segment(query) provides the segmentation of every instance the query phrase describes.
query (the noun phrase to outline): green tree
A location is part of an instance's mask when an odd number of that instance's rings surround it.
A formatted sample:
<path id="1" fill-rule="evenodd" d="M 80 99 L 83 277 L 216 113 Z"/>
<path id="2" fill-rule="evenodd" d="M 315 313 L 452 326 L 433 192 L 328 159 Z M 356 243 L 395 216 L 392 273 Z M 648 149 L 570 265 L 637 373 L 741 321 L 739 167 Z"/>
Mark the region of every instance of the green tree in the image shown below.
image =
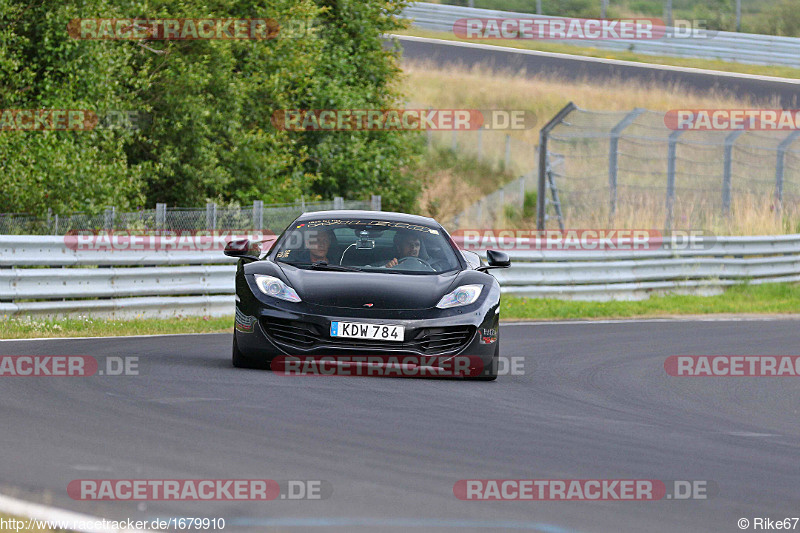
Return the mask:
<path id="1" fill-rule="evenodd" d="M 276 129 L 270 121 L 273 111 L 282 109 L 395 108 L 403 101 L 396 84 L 400 73 L 396 52 L 384 50 L 380 34 L 401 27 L 397 15 L 405 2 L 370 0 L 89 0 L 55 5 L 29 4 L 30 0 L 0 0 L 0 108 L 50 108 L 139 111 L 149 113 L 153 120 L 140 131 L 42 132 L 0 132 L 0 166 L 7 177 L 0 186 L 0 211 L 91 210 L 112 204 L 122 208 L 161 201 L 176 205 L 202 205 L 208 198 L 224 202 L 289 201 L 301 196 L 362 198 L 381 193 L 388 208 L 410 209 L 420 188 L 411 177 L 423 147 L 418 134 L 393 132 L 289 132 Z M 67 21 L 78 18 L 275 18 L 283 25 L 277 40 L 222 41 L 196 40 L 97 41 L 72 39 L 67 32 Z"/>

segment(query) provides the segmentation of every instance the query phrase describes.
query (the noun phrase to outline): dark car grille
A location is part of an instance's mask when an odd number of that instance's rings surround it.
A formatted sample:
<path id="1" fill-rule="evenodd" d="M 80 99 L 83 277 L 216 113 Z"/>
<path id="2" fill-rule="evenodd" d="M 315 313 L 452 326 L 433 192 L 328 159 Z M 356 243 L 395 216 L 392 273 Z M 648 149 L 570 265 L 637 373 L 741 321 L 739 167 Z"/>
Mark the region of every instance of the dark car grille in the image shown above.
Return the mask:
<path id="1" fill-rule="evenodd" d="M 431 355 L 455 353 L 468 344 L 474 336 L 475 326 L 456 326 L 407 329 L 405 342 L 389 342 L 376 340 L 331 338 L 323 326 L 306 322 L 269 318 L 262 318 L 261 322 L 264 329 L 273 341 L 286 347 L 307 350 L 324 345 L 339 349 L 351 348 L 417 352 Z"/>

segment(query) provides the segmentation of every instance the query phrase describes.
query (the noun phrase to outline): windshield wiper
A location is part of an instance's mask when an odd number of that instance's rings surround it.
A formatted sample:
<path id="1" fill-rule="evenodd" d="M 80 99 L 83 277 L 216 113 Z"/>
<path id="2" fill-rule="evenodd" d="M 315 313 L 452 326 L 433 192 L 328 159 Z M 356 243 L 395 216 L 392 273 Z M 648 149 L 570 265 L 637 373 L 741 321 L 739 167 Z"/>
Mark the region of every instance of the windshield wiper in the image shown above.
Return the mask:
<path id="1" fill-rule="evenodd" d="M 310 264 L 310 268 L 314 270 L 342 271 L 360 271 L 361 269 L 354 267 L 327 264 L 329 263 L 326 261 L 318 261 Z"/>

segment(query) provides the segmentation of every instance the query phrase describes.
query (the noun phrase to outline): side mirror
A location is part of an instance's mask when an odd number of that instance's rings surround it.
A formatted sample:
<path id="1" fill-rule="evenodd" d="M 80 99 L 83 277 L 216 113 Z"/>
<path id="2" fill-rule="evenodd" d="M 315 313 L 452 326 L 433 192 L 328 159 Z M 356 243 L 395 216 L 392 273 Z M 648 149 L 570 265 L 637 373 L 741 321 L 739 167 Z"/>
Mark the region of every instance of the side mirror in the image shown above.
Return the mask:
<path id="1" fill-rule="evenodd" d="M 511 266 L 511 262 L 507 253 L 493 250 L 487 250 L 487 254 L 488 266 L 479 267 L 477 270 L 483 271 L 496 268 L 507 268 Z"/>
<path id="2" fill-rule="evenodd" d="M 259 257 L 255 254 L 251 252 L 256 252 L 257 246 L 248 239 L 239 239 L 228 242 L 224 250 L 224 254 L 231 257 L 251 259 L 254 260 L 259 260 Z"/>

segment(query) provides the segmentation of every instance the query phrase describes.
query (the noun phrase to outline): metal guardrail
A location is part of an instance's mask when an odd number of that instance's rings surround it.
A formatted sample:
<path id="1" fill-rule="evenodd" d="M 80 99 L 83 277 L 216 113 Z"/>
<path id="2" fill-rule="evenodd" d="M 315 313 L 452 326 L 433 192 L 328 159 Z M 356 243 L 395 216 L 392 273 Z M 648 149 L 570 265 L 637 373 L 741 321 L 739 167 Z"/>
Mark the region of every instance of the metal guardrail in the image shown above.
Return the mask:
<path id="1" fill-rule="evenodd" d="M 667 35 L 660 39 L 648 40 L 594 40 L 590 41 L 568 40 L 558 41 L 568 44 L 587 46 L 600 49 L 641 53 L 651 55 L 711 59 L 763 65 L 779 65 L 800 67 L 800 38 L 729 32 L 712 32 L 706 37 L 684 38 L 676 37 L 673 28 L 667 28 Z M 508 18 L 547 19 L 562 18 L 523 13 L 501 11 L 417 2 L 405 9 L 403 13 L 404 18 L 414 19 L 413 25 L 421 28 L 439 31 L 453 32 L 453 24 L 460 18 Z"/>
<path id="2" fill-rule="evenodd" d="M 0 236 L 0 317 L 79 315 L 116 318 L 232 315 L 234 310 L 234 259 L 226 257 L 219 251 L 175 253 L 152 251 L 145 254 L 133 251 L 103 252 L 76 251 L 66 246 L 63 238 L 42 236 Z M 503 293 L 529 297 L 591 300 L 646 299 L 652 294 L 669 292 L 706 294 L 719 292 L 726 286 L 744 282 L 755 283 L 800 281 L 800 235 L 762 237 L 720 237 L 692 242 L 693 248 L 671 250 L 609 251 L 507 250 L 514 265 L 508 270 L 492 271 L 500 283 Z M 526 244 L 517 240 L 512 247 L 520 248 Z"/>
<path id="3" fill-rule="evenodd" d="M 0 316 L 34 316 L 85 315 L 110 318 L 171 317 L 180 315 L 219 316 L 232 315 L 234 311 L 234 276 L 236 259 L 224 256 L 220 250 L 198 251 L 123 250 L 105 251 L 77 250 L 67 245 L 67 238 L 54 236 L 7 236 L 0 236 Z"/>
<path id="4" fill-rule="evenodd" d="M 723 287 L 745 282 L 753 284 L 800 281 L 800 235 L 771 236 L 698 238 L 686 249 L 627 251 L 554 251 L 526 250 L 510 251 L 513 268 L 495 273 L 504 293 L 536 298 L 552 298 L 584 300 L 634 300 L 647 299 L 652 294 L 675 293 L 691 293 L 708 294 L 721 292 Z"/>

